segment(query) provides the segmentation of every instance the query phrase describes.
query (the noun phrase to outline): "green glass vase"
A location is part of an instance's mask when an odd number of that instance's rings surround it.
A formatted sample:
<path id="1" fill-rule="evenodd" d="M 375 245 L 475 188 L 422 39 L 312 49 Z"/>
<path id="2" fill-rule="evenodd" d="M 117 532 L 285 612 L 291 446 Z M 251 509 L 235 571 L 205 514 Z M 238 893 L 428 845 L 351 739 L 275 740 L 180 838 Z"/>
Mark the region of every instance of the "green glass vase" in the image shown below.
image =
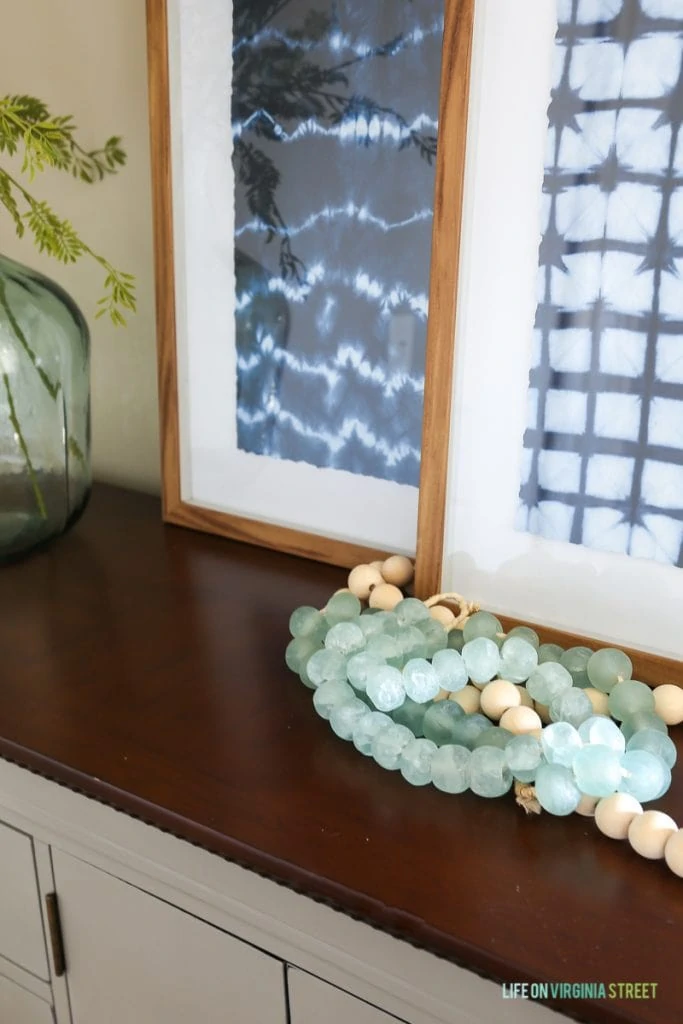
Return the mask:
<path id="1" fill-rule="evenodd" d="M 58 285 L 34 271 L 0 255 L 0 563 L 10 561 L 62 534 L 77 520 L 87 504 L 91 485 L 90 435 L 89 330 L 77 305 Z"/>

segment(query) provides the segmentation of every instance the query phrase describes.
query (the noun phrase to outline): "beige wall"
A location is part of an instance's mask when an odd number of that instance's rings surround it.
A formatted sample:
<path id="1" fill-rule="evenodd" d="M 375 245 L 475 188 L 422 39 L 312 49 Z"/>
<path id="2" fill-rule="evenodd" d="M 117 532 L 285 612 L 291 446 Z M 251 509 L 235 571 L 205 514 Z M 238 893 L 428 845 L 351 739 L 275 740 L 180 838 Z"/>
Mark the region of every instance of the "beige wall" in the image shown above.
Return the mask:
<path id="1" fill-rule="evenodd" d="M 43 99 L 56 113 L 72 114 L 80 129 L 81 144 L 92 149 L 114 134 L 122 135 L 129 159 L 120 175 L 93 186 L 78 183 L 69 176 L 48 171 L 34 181 L 34 191 L 53 203 L 58 214 L 68 217 L 92 247 L 107 257 L 114 265 L 137 275 L 140 308 L 127 327 L 116 329 L 102 319 L 94 321 L 95 304 L 101 293 L 102 273 L 88 261 L 67 268 L 36 252 L 29 240 L 16 240 L 9 218 L 0 210 L 0 247 L 9 256 L 36 267 L 62 284 L 79 303 L 90 325 L 92 336 L 93 461 L 96 478 L 152 492 L 159 489 L 159 474 L 151 213 L 147 111 L 145 0 L 22 0 L 4 5 L 0 38 L 1 93 L 29 93 Z"/>

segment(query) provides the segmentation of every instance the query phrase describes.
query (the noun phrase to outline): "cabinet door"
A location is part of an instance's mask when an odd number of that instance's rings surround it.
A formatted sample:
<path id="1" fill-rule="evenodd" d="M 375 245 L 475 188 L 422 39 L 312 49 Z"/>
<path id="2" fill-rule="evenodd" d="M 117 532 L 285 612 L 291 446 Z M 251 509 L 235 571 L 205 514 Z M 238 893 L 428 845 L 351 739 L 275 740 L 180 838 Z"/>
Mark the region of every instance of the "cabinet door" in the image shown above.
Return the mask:
<path id="1" fill-rule="evenodd" d="M 66 854 L 53 850 L 53 865 L 66 955 L 66 972 L 74 1024 L 231 1024 L 286 1024 L 284 968 L 280 962 L 199 919 L 119 879 Z"/>
<path id="2" fill-rule="evenodd" d="M 45 980 L 49 977 L 32 841 L 28 835 L 0 823 L 0 955 Z"/>
<path id="3" fill-rule="evenodd" d="M 50 1005 L 32 993 L 5 978 L 0 975 L 0 1021 L 7 1024 L 50 1024 L 54 1024 L 54 1019 Z"/>
<path id="4" fill-rule="evenodd" d="M 291 1024 L 372 1024 L 399 1024 L 399 1019 L 313 976 L 294 968 L 289 968 L 287 973 Z"/>

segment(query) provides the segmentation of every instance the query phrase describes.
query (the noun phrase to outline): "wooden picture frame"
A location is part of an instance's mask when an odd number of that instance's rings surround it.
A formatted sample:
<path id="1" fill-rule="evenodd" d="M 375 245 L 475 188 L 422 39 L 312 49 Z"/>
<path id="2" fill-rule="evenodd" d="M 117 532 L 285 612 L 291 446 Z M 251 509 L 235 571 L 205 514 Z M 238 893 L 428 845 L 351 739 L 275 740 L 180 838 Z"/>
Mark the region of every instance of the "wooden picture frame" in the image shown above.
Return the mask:
<path id="1" fill-rule="evenodd" d="M 427 357 L 422 473 L 420 486 L 416 592 L 421 598 L 453 589 L 498 614 L 506 627 L 523 622 L 536 627 L 545 642 L 567 646 L 617 646 L 628 651 L 634 663 L 634 676 L 653 684 L 668 682 L 683 686 L 683 630 L 680 625 L 682 569 L 516 532 L 525 543 L 499 536 L 496 502 L 514 507 L 519 491 L 520 469 L 508 442 L 511 431 L 521 459 L 524 413 L 512 415 L 517 396 L 526 399 L 535 304 L 534 284 L 538 262 L 541 191 L 552 56 L 557 25 L 554 0 L 547 0 L 528 11 L 509 10 L 503 0 L 487 0 L 478 6 L 475 25 L 459 302 L 455 341 L 445 335 L 435 336 Z M 480 484 L 500 464 L 486 456 L 497 443 L 514 462 L 513 473 Z M 519 358 L 500 374 L 492 368 L 502 350 L 497 345 L 511 346 Z M 504 176 L 494 170 L 500 152 L 508 154 Z M 482 554 L 488 538 L 496 554 L 488 560 Z M 514 513 L 504 529 L 514 531 Z M 514 250 L 513 262 L 500 255 Z M 502 118 L 513 109 L 517 118 Z M 478 433 L 489 439 L 479 445 Z M 533 546 L 534 561 L 525 552 Z M 585 585 L 579 578 L 585 564 Z"/>
<path id="2" fill-rule="evenodd" d="M 160 404 L 163 517 L 168 522 L 342 566 L 350 566 L 386 556 L 383 537 L 375 544 L 356 543 L 335 531 L 335 536 L 230 511 L 187 499 L 183 483 L 184 438 L 179 407 L 179 388 L 185 370 L 180 364 L 178 350 L 177 286 L 179 273 L 174 228 L 174 147 L 179 146 L 172 133 L 172 95 L 177 86 L 170 71 L 169 32 L 175 32 L 169 16 L 174 0 L 147 0 L 148 55 L 155 245 L 158 369 Z M 474 0 L 446 0 L 439 117 L 439 140 L 436 162 L 427 348 L 448 363 L 447 344 L 453 333 L 462 192 Z M 427 404 L 425 411 L 428 466 L 433 459 L 429 447 L 434 414 Z"/>

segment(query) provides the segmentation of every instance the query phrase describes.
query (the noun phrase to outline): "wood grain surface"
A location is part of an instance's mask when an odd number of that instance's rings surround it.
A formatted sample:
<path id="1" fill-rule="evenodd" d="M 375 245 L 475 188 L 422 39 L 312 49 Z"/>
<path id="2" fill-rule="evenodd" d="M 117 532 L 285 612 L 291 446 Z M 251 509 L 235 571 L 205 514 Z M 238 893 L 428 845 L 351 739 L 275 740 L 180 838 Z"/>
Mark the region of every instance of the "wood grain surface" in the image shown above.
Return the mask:
<path id="1" fill-rule="evenodd" d="M 291 556 L 161 524 L 156 500 L 98 485 L 82 521 L 52 547 L 0 572 L 0 645 L 3 655 L 0 679 L 0 754 L 491 978 L 508 981 L 658 981 L 656 1001 L 562 1002 L 556 1008 L 597 1024 L 676 1024 L 680 1019 L 680 953 L 683 930 L 683 884 L 661 863 L 642 860 L 625 845 L 600 836 L 592 821 L 577 816 L 526 818 L 510 799 L 486 800 L 473 795 L 447 796 L 430 787 L 415 789 L 344 744 L 313 711 L 310 692 L 283 665 L 289 614 L 297 604 L 322 605 L 345 578 L 342 571 Z M 683 823 L 683 769 L 679 765 L 671 791 L 657 804 Z"/>

